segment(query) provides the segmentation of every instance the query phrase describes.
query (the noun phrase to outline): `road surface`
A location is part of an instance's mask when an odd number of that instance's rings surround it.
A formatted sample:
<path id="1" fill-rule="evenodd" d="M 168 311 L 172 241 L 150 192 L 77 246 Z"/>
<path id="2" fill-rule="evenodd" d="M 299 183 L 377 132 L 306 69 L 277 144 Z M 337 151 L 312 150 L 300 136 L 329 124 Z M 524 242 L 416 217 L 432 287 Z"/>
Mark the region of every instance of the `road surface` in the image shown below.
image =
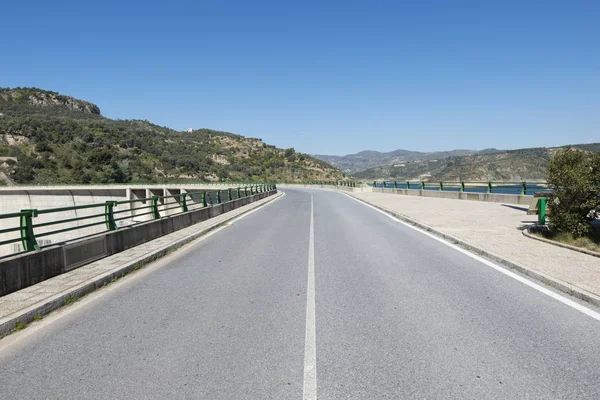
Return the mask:
<path id="1" fill-rule="evenodd" d="M 194 244 L 92 295 L 97 297 L 68 306 L 64 315 L 31 327 L 0 341 L 0 398 L 11 399 L 389 399 L 600 399 L 600 321 L 475 259 L 390 218 L 341 193 L 316 190 L 285 189 L 287 195 Z"/>

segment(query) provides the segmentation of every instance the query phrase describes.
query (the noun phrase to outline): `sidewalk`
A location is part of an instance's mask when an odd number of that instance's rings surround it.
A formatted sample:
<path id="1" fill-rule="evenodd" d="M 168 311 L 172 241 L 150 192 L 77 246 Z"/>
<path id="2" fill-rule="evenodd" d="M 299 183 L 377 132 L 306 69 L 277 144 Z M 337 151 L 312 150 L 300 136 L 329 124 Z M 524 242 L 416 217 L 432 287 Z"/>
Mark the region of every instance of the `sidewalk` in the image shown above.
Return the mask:
<path id="1" fill-rule="evenodd" d="M 183 229 L 141 245 L 113 255 L 44 281 L 0 298 L 0 338 L 11 332 L 15 327 L 16 323 L 29 323 L 38 316 L 42 316 L 89 293 L 110 282 L 159 258 L 234 218 L 263 205 L 281 196 L 281 192 Z"/>
<path id="2" fill-rule="evenodd" d="M 505 260 L 525 273 L 571 294 L 584 294 L 579 297 L 597 304 L 600 302 L 600 258 L 552 245 L 529 238 L 522 234 L 523 227 L 537 222 L 537 215 L 526 215 L 526 206 L 492 203 L 476 201 L 431 198 L 369 192 L 351 194 L 371 204 L 416 221 L 444 234 L 451 236 L 477 249 L 483 250 L 494 258 Z"/>

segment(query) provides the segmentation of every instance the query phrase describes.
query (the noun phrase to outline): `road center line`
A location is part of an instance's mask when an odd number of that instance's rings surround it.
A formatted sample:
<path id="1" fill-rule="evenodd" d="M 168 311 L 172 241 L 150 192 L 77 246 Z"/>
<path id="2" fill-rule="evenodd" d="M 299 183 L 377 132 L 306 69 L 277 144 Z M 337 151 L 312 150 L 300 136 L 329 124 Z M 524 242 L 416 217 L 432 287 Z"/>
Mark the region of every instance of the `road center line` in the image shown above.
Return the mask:
<path id="1" fill-rule="evenodd" d="M 315 306 L 315 274 L 314 270 L 315 266 L 314 257 L 314 206 L 313 195 L 311 192 L 311 207 L 309 237 L 308 262 L 307 297 L 306 320 L 304 370 L 303 400 L 317 400 L 317 395 L 316 355 L 316 329 Z"/>
<path id="2" fill-rule="evenodd" d="M 572 308 L 579 311 L 596 320 L 600 321 L 600 314 L 591 309 L 561 295 L 553 291 L 539 285 L 529 280 L 486 259 L 476 255 L 466 250 L 435 235 L 401 220 L 388 213 L 373 206 L 364 201 L 344 193 L 348 197 L 384 215 L 393 220 L 419 232 L 456 250 L 492 268 L 497 271 L 506 275 Z"/>

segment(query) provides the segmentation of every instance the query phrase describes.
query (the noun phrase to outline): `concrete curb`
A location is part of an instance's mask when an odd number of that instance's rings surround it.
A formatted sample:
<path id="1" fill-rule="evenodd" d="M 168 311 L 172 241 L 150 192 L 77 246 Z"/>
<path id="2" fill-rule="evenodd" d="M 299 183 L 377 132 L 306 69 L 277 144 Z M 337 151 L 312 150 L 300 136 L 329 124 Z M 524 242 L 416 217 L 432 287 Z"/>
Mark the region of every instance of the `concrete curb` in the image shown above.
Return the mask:
<path id="1" fill-rule="evenodd" d="M 538 236 L 530 232 L 528 228 L 522 231 L 523 235 L 529 238 L 540 241 L 560 247 L 565 248 L 582 253 L 596 257 L 600 257 L 600 253 L 570 245 L 558 242 Z"/>
<path id="2" fill-rule="evenodd" d="M 431 233 L 478 255 L 483 256 L 509 269 L 515 270 L 533 279 L 553 288 L 600 308 L 600 296 L 553 277 L 551 277 L 527 267 L 509 261 L 478 247 L 474 246 L 463 240 L 447 234 L 411 218 L 388 209 L 369 202 L 347 193 L 343 193 L 357 200 L 381 210 L 401 220 Z"/>
<path id="3" fill-rule="evenodd" d="M 47 298 L 31 306 L 8 315 L 0 320 L 0 339 L 12 333 L 18 323 L 28 324 L 35 320 L 35 316 L 43 316 L 68 304 L 116 280 L 157 260 L 202 236 L 209 232 L 227 224 L 228 222 L 245 214 L 267 205 L 286 194 L 281 191 L 265 202 L 257 205 L 241 213 L 211 225 L 186 237 L 161 248 L 155 250 L 143 256 L 119 266 L 105 273 L 92 278 L 60 293 Z"/>

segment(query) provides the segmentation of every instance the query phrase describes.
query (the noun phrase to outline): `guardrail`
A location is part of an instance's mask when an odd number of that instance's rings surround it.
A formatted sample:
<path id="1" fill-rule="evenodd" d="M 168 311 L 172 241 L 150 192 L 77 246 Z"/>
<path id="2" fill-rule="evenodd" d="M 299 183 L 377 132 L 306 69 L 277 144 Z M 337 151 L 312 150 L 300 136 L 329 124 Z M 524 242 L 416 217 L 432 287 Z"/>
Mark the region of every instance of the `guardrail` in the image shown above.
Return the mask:
<path id="1" fill-rule="evenodd" d="M 431 190 L 480 193 L 516 194 L 526 195 L 535 193 L 537 191 L 548 191 L 549 187 L 547 183 L 543 182 L 511 182 L 491 181 L 483 182 L 451 181 L 430 182 L 422 181 L 406 181 L 402 182 L 392 181 L 373 181 L 369 186 L 374 187 L 402 189 Z"/>
<path id="2" fill-rule="evenodd" d="M 23 251 L 28 252 L 38 250 L 43 247 L 40 243 L 41 238 L 58 235 L 75 230 L 93 229 L 105 225 L 105 230 L 95 230 L 92 234 L 117 230 L 121 227 L 134 225 L 151 220 L 186 212 L 216 204 L 241 198 L 276 189 L 276 184 L 260 184 L 248 186 L 213 190 L 204 190 L 196 192 L 187 192 L 171 195 L 146 197 L 130 200 L 114 201 L 110 200 L 103 203 L 99 203 L 57 208 L 43 209 L 25 209 L 15 213 L 0 214 L 0 220 L 13 219 L 18 220 L 18 226 L 7 228 L 0 230 L 0 235 L 13 234 L 18 237 L 0 241 L 0 246 L 21 243 Z M 75 213 L 75 217 L 64 218 L 66 214 Z M 89 234 L 69 239 L 77 239 L 89 236 Z M 62 227 L 65 223 L 73 226 Z M 88 215 L 78 216 L 80 212 Z M 125 206 L 122 210 L 119 206 Z"/>
<path id="3" fill-rule="evenodd" d="M 354 181 L 305 181 L 303 182 L 291 182 L 289 183 L 296 184 L 318 185 L 325 186 L 337 186 L 352 187 L 356 187 L 357 183 Z"/>

